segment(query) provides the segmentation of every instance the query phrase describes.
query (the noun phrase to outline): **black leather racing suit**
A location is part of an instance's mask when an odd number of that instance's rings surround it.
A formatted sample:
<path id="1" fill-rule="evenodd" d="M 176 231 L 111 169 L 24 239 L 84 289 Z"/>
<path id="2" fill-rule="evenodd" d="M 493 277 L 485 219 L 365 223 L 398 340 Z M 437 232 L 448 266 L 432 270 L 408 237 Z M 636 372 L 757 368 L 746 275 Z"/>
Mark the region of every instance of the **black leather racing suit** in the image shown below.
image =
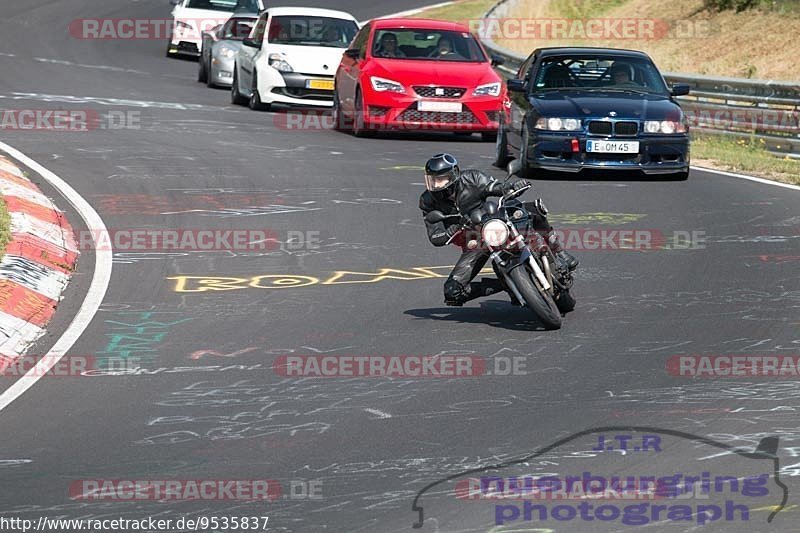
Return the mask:
<path id="1" fill-rule="evenodd" d="M 503 183 L 477 170 L 465 170 L 451 186 L 442 191 L 425 191 L 420 198 L 420 208 L 424 216 L 437 209 L 446 215 L 459 214 L 466 217 L 474 209 L 480 206 L 486 198 L 493 196 L 501 197 L 504 193 Z M 452 241 L 462 247 L 462 254 L 444 285 L 445 303 L 459 305 L 470 299 L 474 291 L 478 290 L 477 284 L 470 283 L 485 265 L 489 257 L 489 253 L 483 246 L 471 251 L 465 247 L 465 240 L 457 237 Z M 444 246 L 460 225 L 459 219 L 454 217 L 437 223 L 426 223 L 429 240 L 435 246 Z M 533 228 L 547 237 L 554 230 L 547 221 L 546 214 L 539 211 L 531 204 L 525 204 L 531 213 Z"/>

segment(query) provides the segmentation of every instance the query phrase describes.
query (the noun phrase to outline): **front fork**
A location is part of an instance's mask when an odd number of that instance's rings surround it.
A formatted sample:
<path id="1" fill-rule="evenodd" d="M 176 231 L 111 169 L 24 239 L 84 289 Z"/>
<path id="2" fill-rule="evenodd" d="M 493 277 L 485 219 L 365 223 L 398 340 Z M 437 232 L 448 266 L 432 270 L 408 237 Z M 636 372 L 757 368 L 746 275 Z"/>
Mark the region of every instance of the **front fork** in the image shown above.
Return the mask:
<path id="1" fill-rule="evenodd" d="M 543 267 L 540 267 L 539 262 L 522 237 L 513 225 L 509 225 L 514 237 L 512 242 L 515 243 L 520 251 L 520 255 L 508 261 L 503 260 L 499 250 L 493 250 L 490 256 L 493 262 L 495 271 L 502 280 L 505 286 L 512 292 L 519 302 L 523 303 L 525 302 L 509 274 L 510 270 L 528 265 L 533 273 L 542 289 L 549 292 L 552 297 L 554 293 L 552 270 L 546 255 L 541 258 Z"/>

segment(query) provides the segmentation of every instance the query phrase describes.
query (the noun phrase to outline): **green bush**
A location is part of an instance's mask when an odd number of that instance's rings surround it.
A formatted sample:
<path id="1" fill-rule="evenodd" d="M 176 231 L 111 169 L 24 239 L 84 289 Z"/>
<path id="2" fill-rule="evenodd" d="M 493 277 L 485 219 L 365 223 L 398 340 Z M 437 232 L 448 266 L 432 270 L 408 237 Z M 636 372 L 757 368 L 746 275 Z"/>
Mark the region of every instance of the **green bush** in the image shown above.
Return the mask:
<path id="1" fill-rule="evenodd" d="M 735 9 L 737 13 L 757 6 L 760 2 L 760 0 L 704 0 L 704 7 L 711 10 L 722 11 L 733 9 Z"/>

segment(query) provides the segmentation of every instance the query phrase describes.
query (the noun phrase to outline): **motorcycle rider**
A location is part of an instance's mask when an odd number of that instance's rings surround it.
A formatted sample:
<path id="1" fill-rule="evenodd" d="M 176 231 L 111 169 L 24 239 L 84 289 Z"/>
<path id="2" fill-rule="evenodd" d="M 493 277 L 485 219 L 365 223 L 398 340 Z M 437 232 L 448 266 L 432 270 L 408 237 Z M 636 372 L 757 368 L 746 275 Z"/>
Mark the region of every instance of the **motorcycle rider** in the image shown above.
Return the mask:
<path id="1" fill-rule="evenodd" d="M 454 156 L 445 153 L 432 156 L 425 165 L 425 179 L 426 191 L 421 195 L 419 204 L 424 216 L 436 209 L 446 215 L 462 215 L 433 223 L 425 221 L 430 242 L 435 246 L 443 246 L 466 225 L 471 226 L 468 215 L 474 209 L 478 207 L 490 196 L 498 197 L 524 189 L 528 183 L 523 179 L 511 180 L 503 183 L 477 170 L 461 171 Z M 462 247 L 462 254 L 444 285 L 445 304 L 459 307 L 469 300 L 495 292 L 496 288 L 472 281 L 484 266 L 489 257 L 489 251 L 479 246 L 474 249 L 468 249 L 466 239 L 463 233 L 454 238 L 452 242 Z M 547 239 L 551 249 L 561 263 L 560 267 L 571 271 L 578 267 L 578 260 L 563 249 L 546 218 L 547 211 L 540 199 L 532 204 L 526 203 L 534 229 Z"/>

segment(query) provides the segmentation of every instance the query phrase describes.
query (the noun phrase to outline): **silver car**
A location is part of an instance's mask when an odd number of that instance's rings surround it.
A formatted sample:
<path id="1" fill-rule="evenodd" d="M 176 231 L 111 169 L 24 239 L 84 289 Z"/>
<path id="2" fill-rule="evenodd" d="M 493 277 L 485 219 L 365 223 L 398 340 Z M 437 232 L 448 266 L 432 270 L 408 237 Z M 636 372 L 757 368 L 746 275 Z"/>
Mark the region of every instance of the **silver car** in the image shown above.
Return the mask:
<path id="1" fill-rule="evenodd" d="M 231 87 L 236 53 L 241 45 L 241 41 L 249 35 L 258 18 L 258 14 L 246 13 L 237 13 L 226 22 L 208 31 L 202 33 L 202 42 L 199 60 L 198 81 L 206 83 L 208 87 Z"/>

